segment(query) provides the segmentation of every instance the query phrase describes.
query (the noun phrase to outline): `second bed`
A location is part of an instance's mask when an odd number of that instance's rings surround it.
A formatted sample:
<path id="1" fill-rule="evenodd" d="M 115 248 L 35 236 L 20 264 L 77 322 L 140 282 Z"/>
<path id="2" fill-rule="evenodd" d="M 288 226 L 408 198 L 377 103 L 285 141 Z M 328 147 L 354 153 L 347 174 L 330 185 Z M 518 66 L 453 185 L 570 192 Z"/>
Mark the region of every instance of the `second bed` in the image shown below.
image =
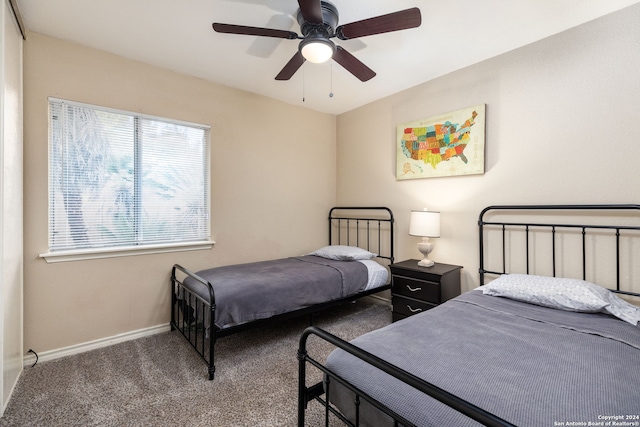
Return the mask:
<path id="1" fill-rule="evenodd" d="M 389 289 L 388 271 L 385 265 L 393 261 L 393 215 L 390 209 L 383 207 L 333 207 L 329 213 L 329 244 L 305 255 L 273 260 L 217 267 L 194 272 L 180 265 L 173 265 L 171 279 L 172 302 L 171 307 L 171 326 L 183 335 L 208 365 L 209 379 L 213 379 L 215 370 L 214 347 L 217 339 L 248 328 L 258 326 L 263 322 L 315 313 L 326 308 Z"/>

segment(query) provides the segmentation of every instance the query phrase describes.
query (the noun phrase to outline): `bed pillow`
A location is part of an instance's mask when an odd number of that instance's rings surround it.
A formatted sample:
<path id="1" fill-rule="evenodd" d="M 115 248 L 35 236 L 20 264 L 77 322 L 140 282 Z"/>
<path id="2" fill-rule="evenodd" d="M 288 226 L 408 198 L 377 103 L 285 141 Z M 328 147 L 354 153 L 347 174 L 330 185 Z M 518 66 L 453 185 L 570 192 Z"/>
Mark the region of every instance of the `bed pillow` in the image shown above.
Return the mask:
<path id="1" fill-rule="evenodd" d="M 368 281 L 366 286 L 364 290 L 368 290 L 384 285 L 388 283 L 389 275 L 388 269 L 383 266 L 375 260 L 357 260 L 361 263 L 367 267 L 368 275 Z"/>
<path id="2" fill-rule="evenodd" d="M 330 246 L 326 246 L 308 254 L 322 257 L 327 259 L 348 261 L 353 260 L 370 260 L 378 255 L 358 247 L 341 245 L 332 245 Z"/>
<path id="3" fill-rule="evenodd" d="M 559 278 L 521 274 L 503 275 L 487 284 L 483 289 L 483 294 L 505 297 L 538 305 L 565 310 L 583 312 L 599 312 L 610 304 L 607 294 L 609 291 L 594 284 L 579 279 Z"/>
<path id="4" fill-rule="evenodd" d="M 593 313 L 600 312 L 607 312 L 636 326 L 640 321 L 640 308 L 633 305 L 619 298 L 608 290 L 597 285 L 580 279 L 562 278 L 520 274 L 510 274 L 501 276 L 482 287 L 484 294 L 504 297 L 543 306 L 570 311 Z"/>
<path id="5" fill-rule="evenodd" d="M 605 308 L 607 312 L 633 325 L 640 325 L 640 308 L 628 302 L 623 300 L 613 293 L 610 293 L 610 300 L 611 304 Z"/>

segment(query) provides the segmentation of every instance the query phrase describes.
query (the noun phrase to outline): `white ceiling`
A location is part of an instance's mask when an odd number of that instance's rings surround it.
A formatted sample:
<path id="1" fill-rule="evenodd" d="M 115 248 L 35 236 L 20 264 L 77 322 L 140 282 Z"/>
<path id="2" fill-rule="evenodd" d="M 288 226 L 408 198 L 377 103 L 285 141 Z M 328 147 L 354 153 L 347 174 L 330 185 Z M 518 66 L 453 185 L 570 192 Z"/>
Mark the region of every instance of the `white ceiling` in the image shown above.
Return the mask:
<path id="1" fill-rule="evenodd" d="M 557 33 L 640 1 L 632 0 L 330 0 L 339 9 L 340 25 L 416 6 L 422 11 L 422 24 L 419 28 L 371 36 L 348 41 L 334 40 L 377 73 L 376 77 L 364 84 L 332 60 L 324 64 L 305 63 L 289 82 L 273 79 L 297 50 L 298 41 L 282 39 L 215 33 L 210 24 L 216 22 L 290 30 L 301 34 L 295 17 L 298 7 L 297 0 L 17 0 L 27 30 L 67 40 L 182 73 L 320 111 L 339 114 L 402 90 Z"/>

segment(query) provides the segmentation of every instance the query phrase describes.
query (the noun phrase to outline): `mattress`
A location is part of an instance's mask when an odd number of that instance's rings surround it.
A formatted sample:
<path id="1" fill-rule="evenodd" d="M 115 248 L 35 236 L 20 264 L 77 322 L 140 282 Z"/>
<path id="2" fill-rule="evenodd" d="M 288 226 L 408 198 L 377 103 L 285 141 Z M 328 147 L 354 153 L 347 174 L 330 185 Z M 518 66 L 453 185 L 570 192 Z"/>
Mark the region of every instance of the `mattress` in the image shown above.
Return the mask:
<path id="1" fill-rule="evenodd" d="M 504 298 L 485 295 L 480 291 L 471 291 L 428 311 L 397 322 L 357 338 L 352 343 L 419 377 L 484 409 L 518 426 L 595 425 L 610 416 L 637 417 L 640 413 L 640 395 L 637 388 L 640 383 L 640 328 L 606 314 L 598 313 L 580 313 L 547 308 Z M 327 367 L 418 426 L 476 426 L 480 424 L 408 386 L 341 350 L 334 350 L 327 360 Z M 333 387 L 330 394 L 332 402 L 348 417 L 353 417 L 353 397 L 344 389 Z M 364 404 L 361 422 L 363 426 L 393 425 L 383 416 Z"/>
<path id="2" fill-rule="evenodd" d="M 338 261 L 311 255 L 259 262 L 218 267 L 200 271 L 195 274 L 212 283 L 215 293 L 215 325 L 220 329 L 226 328 L 284 313 L 349 296 L 387 282 L 386 269 L 374 261 Z M 210 298 L 207 288 L 191 278 L 184 280 L 185 287 L 209 302 Z M 377 264 L 377 269 L 372 263 Z"/>

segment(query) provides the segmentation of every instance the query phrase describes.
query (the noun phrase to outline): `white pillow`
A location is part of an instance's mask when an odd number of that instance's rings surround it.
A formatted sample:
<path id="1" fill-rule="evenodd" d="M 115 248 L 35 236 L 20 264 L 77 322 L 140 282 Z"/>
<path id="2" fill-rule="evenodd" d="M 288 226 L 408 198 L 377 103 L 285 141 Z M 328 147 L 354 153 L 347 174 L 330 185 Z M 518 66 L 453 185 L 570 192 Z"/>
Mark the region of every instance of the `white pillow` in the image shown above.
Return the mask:
<path id="1" fill-rule="evenodd" d="M 510 274 L 501 276 L 482 287 L 484 294 L 505 297 L 547 307 L 578 312 L 607 312 L 636 326 L 640 321 L 640 308 L 633 305 L 619 298 L 608 290 L 592 283 L 577 279 L 551 277 L 521 274 Z"/>
<path id="2" fill-rule="evenodd" d="M 374 260 L 357 260 L 361 263 L 367 267 L 368 275 L 368 281 L 366 286 L 364 290 L 372 289 L 383 285 L 388 282 L 389 274 L 388 270 L 378 262 Z"/>
<path id="3" fill-rule="evenodd" d="M 332 245 L 330 246 L 326 246 L 308 254 L 334 260 L 342 260 L 346 261 L 353 260 L 370 260 L 378 255 L 358 247 L 339 245 Z"/>
<path id="4" fill-rule="evenodd" d="M 572 311 L 587 312 L 599 312 L 610 303 L 606 294 L 607 290 L 596 285 L 577 279 L 559 278 L 520 274 L 501 275 L 483 288 L 483 293 L 488 295 L 501 296 L 542 306 Z"/>
<path id="5" fill-rule="evenodd" d="M 618 297 L 614 293 L 610 293 L 610 300 L 611 304 L 605 308 L 606 311 L 615 316 L 633 325 L 638 325 L 640 322 L 640 308 L 625 301 Z"/>

